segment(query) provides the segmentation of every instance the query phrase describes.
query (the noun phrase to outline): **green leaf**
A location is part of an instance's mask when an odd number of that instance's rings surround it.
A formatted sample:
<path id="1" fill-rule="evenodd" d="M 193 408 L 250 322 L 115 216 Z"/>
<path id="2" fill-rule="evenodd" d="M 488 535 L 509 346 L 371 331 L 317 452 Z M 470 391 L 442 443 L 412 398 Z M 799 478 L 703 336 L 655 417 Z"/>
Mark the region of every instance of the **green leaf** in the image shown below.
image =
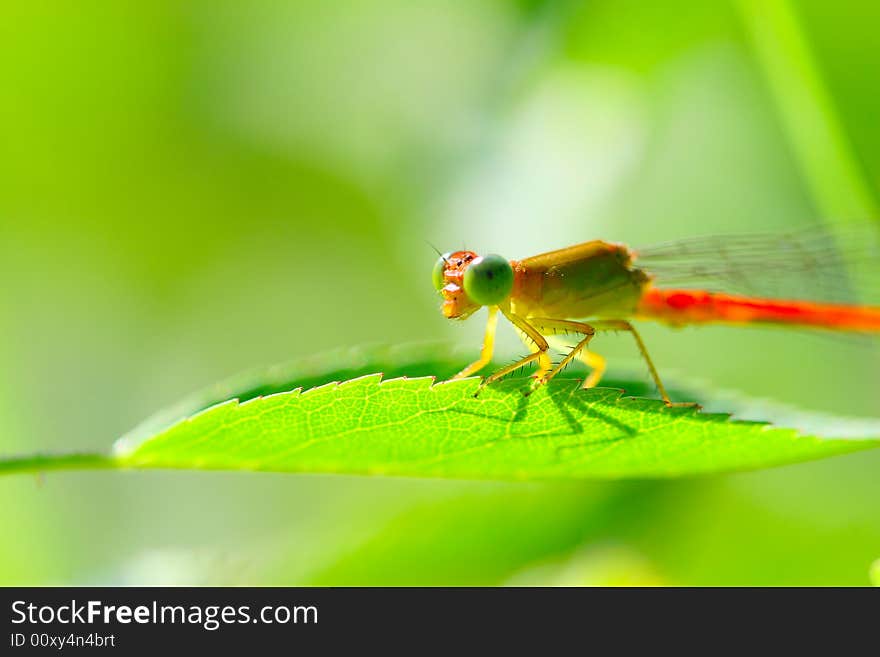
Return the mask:
<path id="1" fill-rule="evenodd" d="M 557 379 L 527 397 L 528 379 L 513 378 L 488 387 L 477 398 L 478 378 L 438 383 L 433 377 L 393 378 L 372 374 L 303 390 L 276 392 L 277 388 L 305 381 L 336 379 L 340 371 L 315 372 L 325 357 L 304 365 L 274 370 L 274 376 L 239 379 L 244 394 L 175 420 L 175 412 L 205 404 L 219 389 L 198 395 L 173 412 L 158 416 L 118 441 L 110 455 L 37 456 L 0 461 L 0 472 L 102 467 L 129 468 L 175 468 L 390 475 L 482 479 L 558 479 L 675 477 L 755 469 L 880 447 L 880 423 L 823 417 L 819 425 L 812 416 L 787 415 L 792 426 L 805 423 L 834 428 L 856 427 L 863 438 L 828 438 L 800 435 L 797 430 L 735 420 L 724 414 L 702 412 L 692 408 L 668 408 L 657 400 L 627 397 L 619 390 L 604 388 L 582 391 L 579 379 Z M 418 372 L 429 366 L 450 370 L 454 365 L 430 363 L 428 347 L 393 352 L 380 350 L 348 352 L 346 374 L 392 362 L 389 372 Z"/>

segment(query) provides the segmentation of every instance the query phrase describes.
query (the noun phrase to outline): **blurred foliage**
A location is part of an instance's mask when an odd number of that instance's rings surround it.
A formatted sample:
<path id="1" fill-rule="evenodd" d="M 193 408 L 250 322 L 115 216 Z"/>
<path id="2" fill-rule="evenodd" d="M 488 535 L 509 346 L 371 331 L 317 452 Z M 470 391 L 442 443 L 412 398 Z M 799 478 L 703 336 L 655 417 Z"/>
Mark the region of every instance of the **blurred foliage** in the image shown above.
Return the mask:
<path id="1" fill-rule="evenodd" d="M 0 8 L 0 268 L 2 275 L 0 453 L 96 449 L 129 429 L 150 413 L 235 372 L 345 345 L 447 338 L 479 348 L 479 320 L 452 327 L 438 315 L 430 277 L 434 245 L 488 249 L 517 257 L 598 236 L 643 244 L 696 234 L 778 228 L 853 218 L 830 215 L 808 175 L 786 111 L 738 2 L 500 1 L 408 3 L 403 0 L 109 3 L 58 1 L 48 3 L 6 2 Z M 636 580 L 690 584 L 864 584 L 880 550 L 878 455 L 867 453 L 761 473 L 687 482 L 579 487 L 174 472 L 53 474 L 41 482 L 21 477 L 0 480 L 0 520 L 8 530 L 0 548 L 0 583 L 386 583 L 621 582 L 621 568 Z M 643 331 L 660 368 L 804 407 L 875 417 L 880 368 L 877 345 L 796 333 L 718 328 L 676 331 L 650 326 Z M 868 3 L 790 2 L 857 178 L 876 204 L 880 174 L 878 7 Z M 629 341 L 603 337 L 601 351 L 617 360 L 634 358 Z"/>

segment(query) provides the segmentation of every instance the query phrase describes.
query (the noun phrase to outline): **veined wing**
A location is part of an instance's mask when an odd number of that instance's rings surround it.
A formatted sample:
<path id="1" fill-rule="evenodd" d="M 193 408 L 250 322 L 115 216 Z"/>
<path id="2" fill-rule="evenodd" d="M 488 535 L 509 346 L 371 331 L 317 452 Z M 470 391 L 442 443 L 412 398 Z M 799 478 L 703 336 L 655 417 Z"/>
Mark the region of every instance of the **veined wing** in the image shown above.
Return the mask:
<path id="1" fill-rule="evenodd" d="M 656 284 L 661 287 L 680 287 L 780 299 L 797 299 L 845 303 L 880 303 L 880 228 L 869 227 L 837 230 L 816 226 L 779 233 L 721 235 L 691 238 L 635 250 L 636 265 L 656 277 Z"/>

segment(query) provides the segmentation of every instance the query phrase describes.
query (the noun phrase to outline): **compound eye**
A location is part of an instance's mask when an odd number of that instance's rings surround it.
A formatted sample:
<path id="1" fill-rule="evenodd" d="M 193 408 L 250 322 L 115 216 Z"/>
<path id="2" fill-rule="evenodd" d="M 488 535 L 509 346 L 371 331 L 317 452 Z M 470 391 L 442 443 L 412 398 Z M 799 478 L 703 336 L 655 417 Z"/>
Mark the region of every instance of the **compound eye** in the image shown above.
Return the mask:
<path id="1" fill-rule="evenodd" d="M 496 305 L 503 301 L 512 291 L 514 279 L 513 269 L 509 261 L 499 255 L 491 254 L 473 260 L 464 272 L 463 283 L 464 291 L 471 300 L 480 305 Z"/>
<path id="2" fill-rule="evenodd" d="M 441 291 L 444 286 L 444 274 L 450 253 L 447 253 L 440 256 L 434 266 L 432 274 L 434 287 L 437 291 Z"/>

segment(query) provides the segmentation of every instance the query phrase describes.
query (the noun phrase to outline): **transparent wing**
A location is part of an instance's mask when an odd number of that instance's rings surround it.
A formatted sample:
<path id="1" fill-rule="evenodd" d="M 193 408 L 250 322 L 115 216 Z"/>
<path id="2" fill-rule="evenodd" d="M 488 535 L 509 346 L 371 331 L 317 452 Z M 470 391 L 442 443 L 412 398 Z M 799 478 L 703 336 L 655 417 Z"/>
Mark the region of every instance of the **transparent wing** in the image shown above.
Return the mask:
<path id="1" fill-rule="evenodd" d="M 867 225 L 859 228 L 833 229 L 815 226 L 779 233 L 724 235 L 691 238 L 635 250 L 637 266 L 655 276 L 659 286 L 682 287 L 771 298 L 798 299 L 845 303 L 880 304 L 880 226 Z"/>

